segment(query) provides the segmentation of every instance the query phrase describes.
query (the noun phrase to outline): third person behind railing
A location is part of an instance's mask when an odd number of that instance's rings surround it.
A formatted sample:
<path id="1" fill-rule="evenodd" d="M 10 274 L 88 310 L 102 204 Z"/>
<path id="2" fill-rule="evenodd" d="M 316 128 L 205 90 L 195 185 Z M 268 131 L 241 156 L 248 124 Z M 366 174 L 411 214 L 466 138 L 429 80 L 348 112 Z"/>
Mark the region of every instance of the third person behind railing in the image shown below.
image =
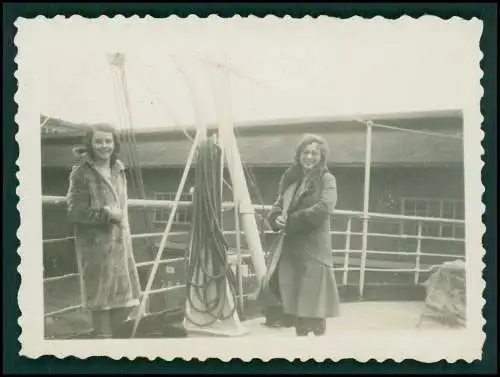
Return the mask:
<path id="1" fill-rule="evenodd" d="M 275 232 L 279 232 L 267 273 L 258 292 L 257 298 L 265 309 L 266 325 L 276 327 L 295 327 L 297 336 L 305 336 L 312 332 L 316 335 L 323 335 L 326 330 L 326 318 L 339 316 L 340 299 L 333 269 L 333 257 L 331 249 L 330 219 L 337 202 L 337 190 L 335 177 L 330 173 L 327 167 L 328 146 L 325 140 L 319 136 L 307 134 L 303 136 L 296 149 L 293 165 L 287 169 L 280 181 L 278 197 L 269 215 L 269 222 Z"/>
<path id="2" fill-rule="evenodd" d="M 84 137 L 83 147 L 73 149 L 78 156 L 78 161 L 73 167 L 69 180 L 69 188 L 67 199 L 69 217 L 75 227 L 75 242 L 79 268 L 82 279 L 82 300 L 83 308 L 91 312 L 95 336 L 106 338 L 117 336 L 133 307 L 139 305 L 140 285 L 133 255 L 127 208 L 127 182 L 123 165 L 117 158 L 120 146 L 115 130 L 111 126 L 105 124 L 94 126 Z"/>

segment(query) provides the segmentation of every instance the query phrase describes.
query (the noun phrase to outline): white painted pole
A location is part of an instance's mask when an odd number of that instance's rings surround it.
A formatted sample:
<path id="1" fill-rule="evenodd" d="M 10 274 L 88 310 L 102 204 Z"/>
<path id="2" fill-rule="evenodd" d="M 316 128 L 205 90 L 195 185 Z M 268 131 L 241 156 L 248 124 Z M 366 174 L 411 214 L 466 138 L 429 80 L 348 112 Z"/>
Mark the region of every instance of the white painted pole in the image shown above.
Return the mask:
<path id="1" fill-rule="evenodd" d="M 267 268 L 265 262 L 259 231 L 255 217 L 255 211 L 251 201 L 240 155 L 234 133 L 234 127 L 231 120 L 230 107 L 229 75 L 226 67 L 218 67 L 219 76 L 221 81 L 222 109 L 221 123 L 219 125 L 219 133 L 223 141 L 225 148 L 229 171 L 233 187 L 233 193 L 240 209 L 243 230 L 244 230 L 255 271 L 258 281 L 262 280 L 266 273 Z"/>
<path id="2" fill-rule="evenodd" d="M 359 293 L 361 299 L 363 297 L 365 281 L 366 259 L 367 259 L 368 229 L 369 204 L 370 184 L 371 162 L 372 136 L 372 122 L 368 120 L 367 124 L 365 157 L 364 178 L 364 189 L 363 212 L 363 223 L 362 246 L 362 250 L 360 268 L 360 274 Z"/>
<path id="3" fill-rule="evenodd" d="M 243 297 L 243 282 L 242 271 L 243 273 L 242 264 L 241 236 L 240 220 L 240 216 L 239 207 L 236 205 L 234 209 L 235 221 L 235 228 L 237 260 L 237 273 L 238 295 L 238 301 L 240 310 L 242 311 L 244 306 Z"/>
<path id="4" fill-rule="evenodd" d="M 344 264 L 343 278 L 342 282 L 344 286 L 347 285 L 348 281 L 349 262 L 350 250 L 351 239 L 352 227 L 352 218 L 350 215 L 348 218 L 347 227 L 345 235 L 346 239 L 345 245 Z"/>

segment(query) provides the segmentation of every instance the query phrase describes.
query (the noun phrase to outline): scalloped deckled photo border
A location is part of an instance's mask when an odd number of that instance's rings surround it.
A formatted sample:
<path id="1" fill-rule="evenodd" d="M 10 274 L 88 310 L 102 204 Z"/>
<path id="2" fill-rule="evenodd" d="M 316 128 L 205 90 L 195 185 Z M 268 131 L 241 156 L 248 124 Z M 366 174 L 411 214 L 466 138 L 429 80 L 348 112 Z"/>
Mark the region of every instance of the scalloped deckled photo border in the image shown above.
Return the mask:
<path id="1" fill-rule="evenodd" d="M 368 20 L 358 17 L 342 20 L 346 27 L 356 28 L 359 23 L 396 23 L 419 22 L 423 28 L 442 27 L 444 23 L 457 23 L 463 28 L 462 39 L 465 49 L 469 49 L 471 58 L 470 71 L 463 73 L 471 96 L 463 103 L 464 125 L 465 197 L 467 274 L 466 280 L 467 296 L 467 327 L 462 330 L 399 331 L 394 333 L 375 331 L 355 331 L 339 334 L 334 344 L 327 338 L 258 338 L 248 337 L 236 338 L 138 339 L 102 340 L 44 340 L 42 252 L 42 228 L 40 138 L 40 107 L 38 103 L 34 66 L 37 54 L 44 52 L 37 49 L 37 30 L 66 22 L 82 28 L 90 24 L 107 23 L 125 24 L 131 30 L 141 23 L 140 33 L 149 24 L 165 20 L 146 18 L 102 17 L 95 19 L 57 17 L 50 19 L 39 16 L 33 19 L 19 18 L 15 24 L 18 30 L 14 41 L 18 51 L 16 59 L 18 88 L 15 99 L 19 107 L 15 120 L 19 128 L 16 139 L 19 146 L 18 173 L 19 186 L 17 190 L 19 201 L 20 225 L 17 235 L 20 241 L 19 253 L 21 260 L 18 271 L 22 279 L 17 299 L 22 316 L 19 318 L 21 355 L 32 358 L 50 355 L 60 358 L 73 356 L 84 359 L 93 356 L 105 356 L 115 359 L 126 358 L 132 360 L 140 357 L 169 360 L 180 358 L 185 360 L 215 358 L 226 361 L 236 358 L 246 361 L 257 359 L 265 361 L 276 358 L 324 361 L 329 360 L 355 359 L 360 362 L 393 360 L 399 362 L 409 359 L 428 363 L 443 360 L 450 362 L 464 360 L 469 363 L 481 359 L 485 335 L 482 328 L 485 322 L 481 311 L 484 305 L 483 292 L 485 284 L 482 278 L 484 249 L 481 241 L 485 230 L 481 219 L 485 209 L 481 199 L 484 189 L 481 179 L 483 149 L 481 143 L 483 136 L 480 103 L 483 92 L 480 82 L 482 75 L 480 64 L 482 53 L 479 46 L 483 25 L 479 19 L 464 20 L 457 17 L 444 20 L 429 15 L 420 18 L 402 17 L 397 20 L 389 20 L 379 17 Z M 269 16 L 258 22 L 318 22 L 310 16 L 299 20 Z M 181 22 L 197 22 L 199 17 L 191 16 Z M 256 22 L 258 17 L 247 17 L 247 21 Z M 180 22 L 177 16 L 168 17 Z"/>

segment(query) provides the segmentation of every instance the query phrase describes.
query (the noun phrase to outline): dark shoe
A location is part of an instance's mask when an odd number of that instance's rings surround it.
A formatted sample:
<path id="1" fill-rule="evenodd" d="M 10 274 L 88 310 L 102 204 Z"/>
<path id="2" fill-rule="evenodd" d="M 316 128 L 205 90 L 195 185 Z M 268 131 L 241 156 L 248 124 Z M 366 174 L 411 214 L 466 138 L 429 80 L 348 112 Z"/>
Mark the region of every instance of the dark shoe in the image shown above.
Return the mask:
<path id="1" fill-rule="evenodd" d="M 308 336 L 310 330 L 306 328 L 302 327 L 295 327 L 297 337 L 298 336 Z"/>
<path id="2" fill-rule="evenodd" d="M 271 328 L 279 328 L 284 327 L 282 323 L 283 322 L 277 321 L 271 321 L 265 320 L 267 321 L 262 324 L 265 326 Z"/>
<path id="3" fill-rule="evenodd" d="M 308 336 L 308 335 L 311 330 L 308 319 L 306 318 L 298 317 L 297 320 L 295 327 L 297 337 L 298 336 Z"/>
<path id="4" fill-rule="evenodd" d="M 283 327 L 283 323 L 282 319 L 275 316 L 266 316 L 265 321 L 263 324 L 264 326 L 272 328 L 278 328 Z"/>
<path id="5" fill-rule="evenodd" d="M 279 307 L 271 307 L 266 310 L 264 314 L 266 320 L 263 325 L 268 327 L 275 328 L 291 327 L 295 325 L 295 317 L 284 313 L 282 308 L 278 306 Z"/>
<path id="6" fill-rule="evenodd" d="M 295 325 L 295 333 L 299 336 L 308 336 L 310 331 L 311 331 L 311 327 L 309 326 L 309 322 L 308 318 L 298 317 L 297 318 L 297 322 Z"/>
<path id="7" fill-rule="evenodd" d="M 265 326 L 273 328 L 288 328 L 293 327 L 297 324 L 296 323 L 295 317 L 291 316 L 286 316 L 278 319 L 274 319 L 266 318 L 266 321 L 262 324 Z"/>
<path id="8" fill-rule="evenodd" d="M 279 321 L 278 308 L 276 307 L 268 307 L 264 312 L 265 321 L 262 325 L 269 327 L 277 327 L 275 326 Z"/>
<path id="9" fill-rule="evenodd" d="M 283 319 L 282 321 L 283 327 L 288 328 L 295 326 L 296 322 L 296 320 L 295 316 L 291 315 L 287 315 L 285 314 Z"/>
<path id="10" fill-rule="evenodd" d="M 322 336 L 325 334 L 326 330 L 326 322 L 324 319 L 317 322 L 312 330 L 315 336 Z"/>
<path id="11" fill-rule="evenodd" d="M 102 331 L 93 330 L 93 331 L 89 333 L 89 337 L 93 339 L 111 339 L 113 338 L 112 334 L 109 334 L 101 332 Z"/>

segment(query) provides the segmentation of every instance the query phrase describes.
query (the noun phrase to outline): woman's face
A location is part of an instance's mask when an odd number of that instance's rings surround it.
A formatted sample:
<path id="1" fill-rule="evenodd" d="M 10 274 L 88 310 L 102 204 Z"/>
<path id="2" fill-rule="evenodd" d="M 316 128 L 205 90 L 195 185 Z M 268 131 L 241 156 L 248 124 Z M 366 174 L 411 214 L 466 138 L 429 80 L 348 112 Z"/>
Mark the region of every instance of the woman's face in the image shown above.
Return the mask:
<path id="1" fill-rule="evenodd" d="M 114 150 L 114 141 L 112 132 L 97 131 L 93 133 L 92 142 L 92 146 L 94 154 L 96 160 L 107 161 L 109 160 Z"/>
<path id="2" fill-rule="evenodd" d="M 300 163 L 304 170 L 309 170 L 315 167 L 321 160 L 321 153 L 319 148 L 318 143 L 311 143 L 304 148 L 300 154 Z"/>

